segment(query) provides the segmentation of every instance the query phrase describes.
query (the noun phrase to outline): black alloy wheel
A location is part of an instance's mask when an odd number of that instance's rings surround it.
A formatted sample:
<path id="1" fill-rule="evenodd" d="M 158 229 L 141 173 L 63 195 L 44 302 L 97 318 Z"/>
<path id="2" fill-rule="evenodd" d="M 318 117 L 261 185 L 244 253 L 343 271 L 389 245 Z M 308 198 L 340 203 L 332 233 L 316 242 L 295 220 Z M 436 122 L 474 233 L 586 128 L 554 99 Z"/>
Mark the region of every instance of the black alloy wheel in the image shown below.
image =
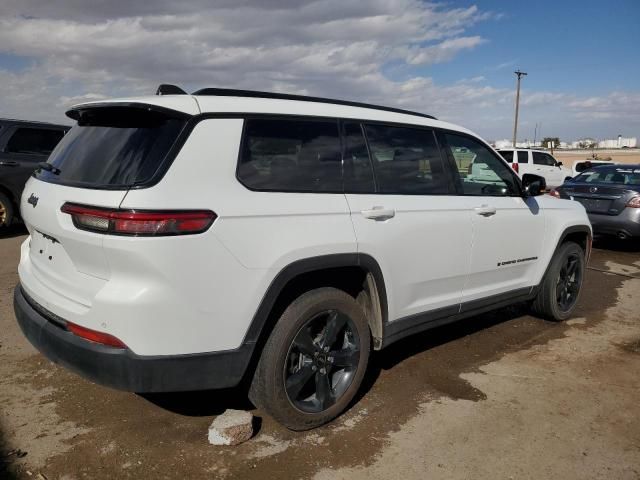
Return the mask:
<path id="1" fill-rule="evenodd" d="M 343 312 L 333 309 L 318 313 L 308 320 L 298 332 L 290 346 L 285 365 L 284 377 L 286 393 L 291 403 L 300 411 L 315 413 L 327 410 L 343 395 L 351 383 L 359 362 L 359 340 L 357 330 L 350 319 Z"/>
<path id="2" fill-rule="evenodd" d="M 582 262 L 577 253 L 568 254 L 560 269 L 557 280 L 556 289 L 556 298 L 559 308 L 564 312 L 569 311 L 575 305 L 582 282 Z"/>
<path id="3" fill-rule="evenodd" d="M 355 298 L 344 291 L 330 287 L 323 287 L 305 292 L 291 302 L 277 320 L 263 348 L 250 385 L 249 397 L 254 404 L 286 427 L 298 431 L 311 429 L 327 423 L 347 409 L 355 397 L 366 372 L 372 342 L 369 324 L 365 311 Z"/>

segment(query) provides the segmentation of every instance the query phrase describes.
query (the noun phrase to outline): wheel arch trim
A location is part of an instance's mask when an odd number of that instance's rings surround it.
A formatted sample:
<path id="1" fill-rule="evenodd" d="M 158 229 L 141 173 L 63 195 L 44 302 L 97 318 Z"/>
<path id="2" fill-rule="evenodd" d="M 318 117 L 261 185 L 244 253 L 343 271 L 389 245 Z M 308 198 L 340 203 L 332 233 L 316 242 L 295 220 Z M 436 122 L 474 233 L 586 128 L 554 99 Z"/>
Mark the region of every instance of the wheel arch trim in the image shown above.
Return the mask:
<path id="1" fill-rule="evenodd" d="M 372 276 L 374 280 L 381 313 L 382 329 L 386 325 L 388 313 L 385 283 L 381 268 L 376 260 L 368 254 L 358 253 L 342 253 L 338 254 L 331 254 L 305 258 L 292 262 L 285 267 L 274 277 L 266 291 L 253 317 L 242 344 L 257 344 L 269 332 L 264 330 L 270 315 L 280 295 L 291 281 L 303 274 L 322 271 L 327 269 L 343 267 L 359 267 Z"/>

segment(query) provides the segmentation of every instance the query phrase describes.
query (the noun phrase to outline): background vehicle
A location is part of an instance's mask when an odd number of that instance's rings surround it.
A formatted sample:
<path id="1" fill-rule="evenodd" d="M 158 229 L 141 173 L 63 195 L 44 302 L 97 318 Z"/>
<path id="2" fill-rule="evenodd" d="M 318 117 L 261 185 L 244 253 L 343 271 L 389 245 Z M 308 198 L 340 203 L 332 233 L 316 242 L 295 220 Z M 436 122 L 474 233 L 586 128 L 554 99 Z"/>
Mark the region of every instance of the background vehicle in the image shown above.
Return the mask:
<path id="1" fill-rule="evenodd" d="M 27 180 L 40 162 L 46 161 L 48 156 L 70 127 L 45 123 L 16 120 L 0 119 L 0 228 L 10 225 L 18 211 L 18 207 L 23 188 Z"/>
<path id="2" fill-rule="evenodd" d="M 579 160 L 575 161 L 572 167 L 572 171 L 573 173 L 572 177 L 575 177 L 584 171 L 599 165 L 612 165 L 614 162 L 603 160 L 599 160 L 590 159 L 586 160 Z"/>
<path id="3" fill-rule="evenodd" d="M 539 175 L 545 178 L 548 187 L 555 187 L 561 185 L 567 178 L 571 178 L 572 174 L 571 170 L 565 167 L 551 155 L 544 151 L 529 149 L 499 149 L 498 151 L 503 158 L 511 165 L 513 169 L 520 177 L 527 173 Z"/>
<path id="4" fill-rule="evenodd" d="M 584 205 L 595 233 L 600 234 L 614 235 L 621 239 L 640 236 L 640 165 L 601 165 L 585 171 L 576 177 L 566 182 L 552 193 L 558 198 L 575 200 Z"/>
<path id="5" fill-rule="evenodd" d="M 592 231 L 582 206 L 541 195 L 544 178 L 525 174 L 522 182 L 494 150 L 470 131 L 420 113 L 321 98 L 207 88 L 192 95 L 178 94 L 81 104 L 67 113 L 78 122 L 50 156 L 49 167 L 38 170 L 23 192 L 21 207 L 30 236 L 22 245 L 19 286 L 15 289 L 15 314 L 27 338 L 46 356 L 102 384 L 137 392 L 192 390 L 231 387 L 247 379 L 251 400 L 289 428 L 303 430 L 326 423 L 341 413 L 354 398 L 366 370 L 371 348 L 378 350 L 413 333 L 515 302 L 531 302 L 536 312 L 555 321 L 568 318 L 576 306 Z M 468 175 L 468 158 L 484 175 Z"/>

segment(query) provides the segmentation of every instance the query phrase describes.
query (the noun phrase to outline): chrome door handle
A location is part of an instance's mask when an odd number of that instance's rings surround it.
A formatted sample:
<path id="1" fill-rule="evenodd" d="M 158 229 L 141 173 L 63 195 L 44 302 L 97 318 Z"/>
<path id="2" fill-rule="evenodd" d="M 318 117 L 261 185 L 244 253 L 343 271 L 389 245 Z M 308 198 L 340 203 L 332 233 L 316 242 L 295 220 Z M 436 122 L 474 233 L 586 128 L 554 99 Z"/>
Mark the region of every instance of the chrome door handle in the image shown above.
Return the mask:
<path id="1" fill-rule="evenodd" d="M 377 207 L 377 206 L 370 209 L 361 211 L 361 214 L 366 218 L 378 221 L 383 221 L 395 217 L 395 209 L 386 209 L 382 207 Z"/>
<path id="2" fill-rule="evenodd" d="M 497 211 L 496 207 L 492 207 L 487 205 L 484 205 L 479 207 L 475 207 L 474 210 L 477 214 L 482 216 L 487 217 L 494 215 L 498 212 Z"/>

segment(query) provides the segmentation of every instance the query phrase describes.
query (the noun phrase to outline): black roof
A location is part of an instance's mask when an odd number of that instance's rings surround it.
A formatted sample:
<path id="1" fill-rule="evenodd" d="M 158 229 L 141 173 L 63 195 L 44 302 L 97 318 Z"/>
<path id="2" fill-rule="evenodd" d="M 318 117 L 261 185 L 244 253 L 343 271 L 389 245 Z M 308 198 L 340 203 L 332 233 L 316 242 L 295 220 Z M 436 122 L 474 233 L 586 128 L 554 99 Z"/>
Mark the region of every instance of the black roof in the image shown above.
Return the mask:
<path id="1" fill-rule="evenodd" d="M 277 93 L 247 90 L 219 88 L 205 88 L 193 92 L 193 95 L 204 96 L 235 96 L 240 97 L 263 98 L 291 100 L 321 103 L 326 103 L 379 110 L 396 113 L 422 117 L 432 119 L 436 119 L 434 116 L 412 111 L 396 108 L 342 100 L 301 95 Z"/>
<path id="2" fill-rule="evenodd" d="M 613 161 L 607 161 L 609 162 L 605 164 L 603 163 L 598 163 L 597 165 L 593 165 L 592 169 L 605 169 L 608 167 L 612 167 L 624 169 L 640 169 L 640 164 L 630 164 L 616 163 Z M 589 161 L 591 160 L 586 160 Z"/>

